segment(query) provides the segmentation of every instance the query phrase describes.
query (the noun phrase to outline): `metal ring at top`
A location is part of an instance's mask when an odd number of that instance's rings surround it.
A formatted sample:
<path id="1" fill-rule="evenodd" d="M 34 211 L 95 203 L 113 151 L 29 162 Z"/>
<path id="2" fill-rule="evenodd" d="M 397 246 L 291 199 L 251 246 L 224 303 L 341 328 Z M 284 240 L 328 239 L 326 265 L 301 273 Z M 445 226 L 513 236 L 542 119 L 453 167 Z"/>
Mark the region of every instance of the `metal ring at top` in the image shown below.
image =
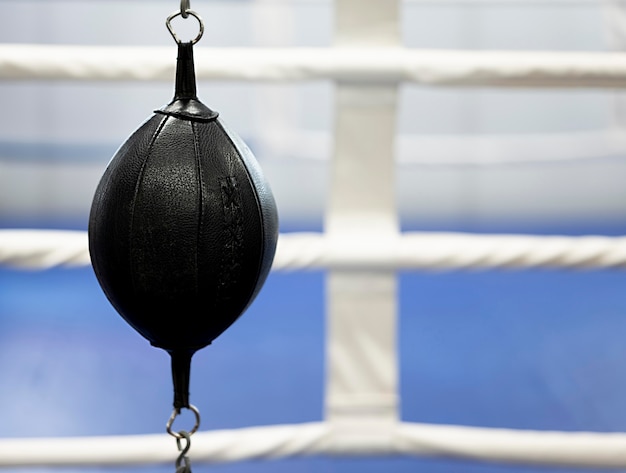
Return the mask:
<path id="1" fill-rule="evenodd" d="M 172 13 L 166 20 L 166 25 L 174 40 L 179 44 L 183 43 L 173 29 L 171 21 L 178 16 L 186 17 L 182 10 Z M 199 25 L 199 33 L 191 42 L 192 45 L 197 43 L 202 37 L 204 33 L 204 23 L 201 17 L 195 12 L 188 9 L 184 12 L 186 12 L 187 16 L 191 15 L 198 21 Z M 182 1 L 181 3 L 181 9 L 182 7 Z"/>
<path id="2" fill-rule="evenodd" d="M 190 4 L 190 0 L 181 0 L 180 5 L 180 10 L 182 17 L 186 19 L 189 15 L 189 13 L 188 13 L 191 9 Z"/>
<path id="3" fill-rule="evenodd" d="M 184 438 L 181 434 L 176 432 L 172 431 L 172 427 L 173 423 L 176 418 L 180 413 L 180 409 L 175 408 L 172 413 L 166 425 L 166 429 L 167 433 L 174 437 L 178 440 Z M 195 417 L 195 424 L 192 429 L 188 431 L 188 435 L 190 436 L 195 433 L 198 429 L 200 425 L 200 415 L 199 411 L 195 406 L 190 404 L 188 408 L 190 410 L 194 413 Z"/>

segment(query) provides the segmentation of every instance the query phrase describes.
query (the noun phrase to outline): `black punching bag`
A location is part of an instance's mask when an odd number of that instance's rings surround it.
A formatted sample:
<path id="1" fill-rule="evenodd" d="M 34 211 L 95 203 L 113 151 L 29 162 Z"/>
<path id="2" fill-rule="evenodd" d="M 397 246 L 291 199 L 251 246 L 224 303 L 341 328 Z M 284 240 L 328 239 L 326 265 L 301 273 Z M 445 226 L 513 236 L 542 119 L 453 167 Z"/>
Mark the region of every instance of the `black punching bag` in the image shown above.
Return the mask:
<path id="1" fill-rule="evenodd" d="M 174 100 L 150 118 L 122 145 L 110 162 L 96 190 L 89 219 L 89 247 L 94 271 L 107 298 L 124 319 L 153 345 L 168 351 L 172 358 L 175 409 L 189 406 L 189 381 L 191 357 L 198 350 L 208 345 L 231 325 L 246 309 L 256 296 L 268 275 L 274 256 L 278 234 L 278 218 L 273 196 L 252 153 L 241 139 L 218 118 L 217 114 L 197 99 L 192 43 L 179 43 Z"/>

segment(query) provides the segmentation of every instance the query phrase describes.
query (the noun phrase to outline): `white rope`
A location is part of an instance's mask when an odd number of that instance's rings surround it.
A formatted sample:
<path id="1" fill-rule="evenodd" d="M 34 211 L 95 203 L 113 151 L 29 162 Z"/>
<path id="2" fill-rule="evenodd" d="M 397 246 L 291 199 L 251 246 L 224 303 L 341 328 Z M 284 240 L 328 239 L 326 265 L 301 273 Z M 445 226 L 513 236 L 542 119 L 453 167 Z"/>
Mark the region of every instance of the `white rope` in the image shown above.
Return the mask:
<path id="1" fill-rule="evenodd" d="M 332 267 L 345 269 L 410 270 L 422 269 L 431 270 L 512 268 L 609 268 L 626 267 L 626 237 L 584 236 L 580 237 L 508 235 L 478 235 L 454 233 L 405 233 L 393 239 L 370 240 L 365 236 L 355 239 L 329 239 L 316 234 L 301 234 L 287 235 L 279 244 L 279 251 L 275 265 L 276 269 L 316 269 Z"/>
<path id="2" fill-rule="evenodd" d="M 369 239 L 366 235 L 355 238 L 329 237 L 319 233 L 283 233 L 279 239 L 278 249 L 273 267 L 274 271 L 333 269 L 382 270 L 440 270 L 508 268 L 626 268 L 626 237 L 586 236 L 577 237 L 514 235 L 489 235 L 454 233 L 404 233 L 392 238 Z M 28 269 L 46 269 L 59 266 L 86 266 L 90 264 L 86 233 L 78 231 L 22 230 L 0 230 L 0 265 Z"/>
<path id="3" fill-rule="evenodd" d="M 504 7 L 511 6 L 527 6 L 529 5 L 542 7 L 565 6 L 563 7 L 580 6 L 588 6 L 597 7 L 599 4 L 598 0 L 403 0 L 408 5 L 434 7 L 467 6 L 473 6 L 477 7 L 486 6 L 500 6 Z M 290 5 L 297 4 L 330 5 L 333 0 L 262 0 L 268 4 L 286 4 Z"/>
<path id="4" fill-rule="evenodd" d="M 173 462 L 178 453 L 174 439 L 166 434 L 89 437 L 69 438 L 11 439 L 0 439 L 0 467 L 39 466 L 142 465 Z M 294 425 L 283 425 L 197 433 L 192 436 L 191 462 L 230 462 L 262 458 L 277 458 L 295 456 L 319 449 L 318 443 L 327 435 L 328 428 L 321 423 Z"/>
<path id="5" fill-rule="evenodd" d="M 403 424 L 398 426 L 396 443 L 397 453 L 412 455 L 417 454 L 519 464 L 530 464 L 550 466 L 563 466 L 584 468 L 626 468 L 626 433 L 569 432 L 496 429 L 447 425 Z"/>
<path id="6" fill-rule="evenodd" d="M 366 422 L 338 423 L 325 422 L 244 428 L 232 430 L 198 432 L 192 436 L 191 463 L 219 463 L 316 455 L 341 455 L 360 456 L 385 455 L 430 456 L 521 464 L 600 468 L 626 468 L 626 433 L 562 432 L 483 428 L 448 425 L 384 422 Z M 96 437 L 0 439 L 0 467 L 31 467 L 145 465 L 173 462 L 177 455 L 174 439 L 165 434 Z"/>
<path id="7" fill-rule="evenodd" d="M 197 76 L 200 80 L 293 81 L 328 79 L 355 83 L 408 82 L 436 85 L 507 87 L 587 87 L 626 88 L 626 53 L 592 52 L 464 51 L 411 49 L 399 47 L 347 48 L 209 48 L 197 47 L 195 52 Z M 92 80 L 107 81 L 138 80 L 173 80 L 175 62 L 172 58 L 176 50 L 170 47 L 80 46 L 1 44 L 0 49 L 0 80 Z"/>
<path id="8" fill-rule="evenodd" d="M 39 269 L 44 270 L 59 266 L 68 267 L 86 266 L 91 264 L 87 243 L 87 232 L 77 231 L 51 230 L 0 230 L 0 265 L 26 269 Z"/>

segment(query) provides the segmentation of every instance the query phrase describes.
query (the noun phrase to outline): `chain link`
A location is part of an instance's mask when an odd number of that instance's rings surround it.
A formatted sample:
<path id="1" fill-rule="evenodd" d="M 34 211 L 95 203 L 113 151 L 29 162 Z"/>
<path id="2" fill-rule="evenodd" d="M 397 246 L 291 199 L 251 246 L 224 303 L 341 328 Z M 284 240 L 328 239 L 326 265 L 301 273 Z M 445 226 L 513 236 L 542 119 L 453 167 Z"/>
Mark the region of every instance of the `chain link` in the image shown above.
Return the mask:
<path id="1" fill-rule="evenodd" d="M 199 27 L 199 31 L 196 37 L 190 41 L 192 44 L 196 44 L 200 40 L 204 33 L 204 22 L 200 16 L 195 12 L 189 9 L 184 11 L 184 13 L 182 9 L 180 11 L 176 11 L 171 14 L 166 20 L 166 24 L 167 28 L 174 39 L 179 45 L 182 42 L 174 30 L 171 23 L 173 19 L 179 16 L 186 18 L 192 16 L 198 21 Z M 188 4 L 190 2 L 185 2 Z"/>
<path id="2" fill-rule="evenodd" d="M 183 18 L 188 18 L 189 14 L 189 10 L 191 10 L 190 4 L 190 0 L 181 0 L 180 5 L 180 13 Z"/>
<path id="3" fill-rule="evenodd" d="M 180 453 L 175 463 L 176 468 L 175 473 L 192 473 L 191 468 L 191 464 L 187 454 L 190 448 L 191 441 L 189 432 L 182 430 L 178 432 L 178 436 L 176 439 L 178 449 Z M 186 440 L 186 445 L 183 447 L 181 444 L 181 440 Z"/>

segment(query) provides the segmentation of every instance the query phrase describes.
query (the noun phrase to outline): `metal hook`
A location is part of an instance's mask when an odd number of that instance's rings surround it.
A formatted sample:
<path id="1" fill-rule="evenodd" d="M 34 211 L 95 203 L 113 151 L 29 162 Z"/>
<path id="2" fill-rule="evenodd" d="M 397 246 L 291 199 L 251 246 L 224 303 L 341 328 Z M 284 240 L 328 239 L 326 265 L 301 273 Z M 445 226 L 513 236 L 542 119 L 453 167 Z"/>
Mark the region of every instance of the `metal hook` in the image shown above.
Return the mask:
<path id="1" fill-rule="evenodd" d="M 194 17 L 198 21 L 199 25 L 199 33 L 194 39 L 190 41 L 192 45 L 197 43 L 202 37 L 204 33 L 204 23 L 201 17 L 195 12 L 189 9 L 182 11 L 182 7 L 183 3 L 187 3 L 189 6 L 189 1 L 185 2 L 181 0 L 181 11 L 177 11 L 172 13 L 166 20 L 166 25 L 170 33 L 176 42 L 176 43 L 181 44 L 182 42 L 178 36 L 173 29 L 171 22 L 175 17 L 182 16 L 184 19 L 190 15 Z"/>
<path id="2" fill-rule="evenodd" d="M 172 431 L 172 427 L 173 423 L 176 418 L 180 413 L 180 409 L 174 409 L 166 425 L 166 429 L 167 433 L 174 437 L 179 441 L 183 436 L 179 433 Z M 188 408 L 190 410 L 194 413 L 195 417 L 195 424 L 193 428 L 189 431 L 188 435 L 190 436 L 194 434 L 198 430 L 200 423 L 200 415 L 199 411 L 195 406 L 190 404 Z"/>
<path id="3" fill-rule="evenodd" d="M 186 456 L 190 448 L 191 441 L 190 437 L 190 433 L 183 430 L 178 433 L 179 436 L 176 440 L 178 449 L 180 453 L 175 463 L 176 473 L 191 473 L 191 465 L 188 457 Z M 180 441 L 184 438 L 186 440 L 186 444 L 183 448 Z"/>
<path id="4" fill-rule="evenodd" d="M 182 17 L 186 19 L 189 15 L 189 10 L 191 10 L 190 4 L 190 0 L 181 0 L 180 5 L 180 12 Z"/>

